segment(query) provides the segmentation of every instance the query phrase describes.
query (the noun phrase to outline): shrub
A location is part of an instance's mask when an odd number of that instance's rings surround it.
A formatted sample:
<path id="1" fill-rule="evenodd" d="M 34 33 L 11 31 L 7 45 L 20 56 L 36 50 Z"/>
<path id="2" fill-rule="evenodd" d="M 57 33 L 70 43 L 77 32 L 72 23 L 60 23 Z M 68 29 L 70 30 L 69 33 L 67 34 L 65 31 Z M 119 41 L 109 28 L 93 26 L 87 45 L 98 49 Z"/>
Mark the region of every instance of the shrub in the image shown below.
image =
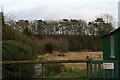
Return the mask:
<path id="1" fill-rule="evenodd" d="M 30 46 L 30 47 L 33 52 L 34 54 L 36 50 L 35 48 L 35 44 L 34 46 L 33 40 L 32 40 L 28 37 L 25 35 L 24 35 L 21 33 L 15 30 L 14 30 L 11 28 L 7 26 L 4 26 L 2 29 L 2 34 L 3 32 L 2 37 L 3 42 L 5 40 L 13 40 L 27 45 Z"/>
<path id="2" fill-rule="evenodd" d="M 57 45 L 53 44 L 55 43 L 50 42 L 46 44 L 44 48 L 45 51 L 49 53 L 51 53 L 56 49 Z"/>
<path id="3" fill-rule="evenodd" d="M 36 43 L 39 48 L 39 52 L 37 53 L 46 53 L 46 52 L 50 53 L 54 50 L 55 51 L 65 52 L 69 50 L 69 45 L 68 41 L 64 38 L 57 38 L 59 39 L 49 38 L 46 37 L 41 40 L 35 40 Z"/>
<path id="4" fill-rule="evenodd" d="M 16 60 L 14 61 L 25 60 L 33 60 L 33 59 L 32 55 L 33 57 L 32 51 L 30 47 L 24 44 L 14 41 L 10 40 L 12 41 L 3 41 L 2 46 L 3 44 L 2 49 L 3 49 L 2 56 L 2 60 L 5 61 L 11 61 Z M 6 65 L 8 64 L 4 65 L 3 66 L 3 79 L 6 78 L 18 78 L 31 77 L 29 76 L 27 75 L 33 74 L 34 70 L 34 66 L 31 64 L 12 64 Z"/>
<path id="5" fill-rule="evenodd" d="M 32 55 L 33 57 L 33 54 L 31 49 L 28 45 L 20 43 L 16 41 L 9 40 L 7 41 L 3 41 L 2 43 L 3 47 L 2 45 L 3 53 L 2 58 L 4 59 L 1 59 L 6 61 L 7 60 L 29 60 L 33 59 Z"/>
<path id="6" fill-rule="evenodd" d="M 59 38 L 57 42 L 58 46 L 58 51 L 65 52 L 69 50 L 69 44 L 67 39 L 63 38 Z"/>
<path id="7" fill-rule="evenodd" d="M 25 60 L 33 60 L 36 52 L 36 48 L 33 42 L 33 40 L 19 32 L 20 31 L 13 30 L 12 28 L 4 26 L 2 30 L 3 34 L 2 35 L 2 50 L 3 48 L 2 56 L 2 60 L 5 61 L 12 61 L 16 60 L 14 61 Z M 3 69 L 2 67 L 3 75 L 3 79 L 6 78 L 4 79 L 9 78 L 28 78 L 32 77 L 31 74 L 33 75 L 34 73 L 34 66 L 31 64 L 5 64 L 7 65 L 2 65 Z"/>
<path id="8" fill-rule="evenodd" d="M 58 74 L 64 72 L 64 65 L 59 63 L 55 63 L 57 64 L 47 64 L 45 65 L 45 69 L 47 74 L 53 73 L 57 73 Z"/>

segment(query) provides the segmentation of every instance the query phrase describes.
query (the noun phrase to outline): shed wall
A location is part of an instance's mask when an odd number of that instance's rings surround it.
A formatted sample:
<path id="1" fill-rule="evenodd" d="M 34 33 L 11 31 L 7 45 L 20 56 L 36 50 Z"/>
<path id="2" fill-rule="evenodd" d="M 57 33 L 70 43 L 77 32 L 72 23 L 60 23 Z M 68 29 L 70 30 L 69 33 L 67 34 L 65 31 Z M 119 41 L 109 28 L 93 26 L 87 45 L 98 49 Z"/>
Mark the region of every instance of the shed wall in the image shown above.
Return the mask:
<path id="1" fill-rule="evenodd" d="M 103 59 L 106 60 L 120 60 L 120 32 L 117 32 L 112 34 L 108 36 L 107 36 L 102 39 L 103 47 Z M 111 55 L 111 51 L 110 48 L 111 50 L 110 46 L 111 48 L 111 43 L 110 42 L 111 36 L 114 36 L 114 42 L 115 40 L 114 44 L 115 42 L 114 46 L 115 44 L 114 51 L 115 49 L 114 55 L 115 53 L 115 58 L 111 58 L 110 55 Z"/>

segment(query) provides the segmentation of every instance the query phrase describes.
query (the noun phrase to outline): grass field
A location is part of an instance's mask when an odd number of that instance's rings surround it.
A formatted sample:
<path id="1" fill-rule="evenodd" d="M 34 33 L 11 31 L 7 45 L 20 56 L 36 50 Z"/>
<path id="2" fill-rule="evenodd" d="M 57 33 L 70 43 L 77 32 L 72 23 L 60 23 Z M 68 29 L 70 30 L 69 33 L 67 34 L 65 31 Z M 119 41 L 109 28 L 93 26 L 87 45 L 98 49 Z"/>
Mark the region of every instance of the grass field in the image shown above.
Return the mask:
<path id="1" fill-rule="evenodd" d="M 51 54 L 46 54 L 43 56 L 44 55 L 40 56 L 38 57 L 41 57 L 48 60 L 69 60 L 82 59 L 86 59 L 86 56 L 88 56 L 93 60 L 103 60 L 103 53 L 101 52 L 67 52 L 63 54 L 67 55 L 63 57 L 64 56 L 58 56 Z M 66 67 L 69 67 L 73 69 L 75 68 L 84 69 L 86 68 L 86 64 L 84 63 L 68 63 L 64 64 Z"/>
<path id="2" fill-rule="evenodd" d="M 53 73 L 46 76 L 49 78 L 86 78 L 86 73 L 87 75 L 86 70 L 87 72 L 86 67 L 86 63 L 62 63 L 68 70 L 65 72 L 58 74 Z M 39 58 L 43 58 L 47 60 L 69 60 L 82 59 L 86 59 L 86 56 L 90 56 L 88 57 L 91 58 L 93 60 L 103 60 L 103 53 L 101 52 L 67 52 L 63 54 L 67 55 L 65 56 L 59 56 L 52 54 L 50 54 L 40 55 Z"/>
<path id="3" fill-rule="evenodd" d="M 68 60 L 81 59 L 86 59 L 86 56 L 88 56 L 94 60 L 102 60 L 103 58 L 103 53 L 101 52 L 67 52 L 63 54 L 67 55 L 63 57 L 64 56 L 57 56 L 52 54 L 48 54 L 44 55 L 44 58 L 50 60 Z"/>
<path id="4" fill-rule="evenodd" d="M 63 73 L 57 74 L 52 74 L 54 73 L 50 74 L 49 74 L 45 77 L 48 78 L 86 78 L 87 77 L 86 72 L 85 70 L 80 70 L 76 69 L 75 71 L 75 69 L 73 70 L 71 72 L 67 72 L 69 71 Z"/>

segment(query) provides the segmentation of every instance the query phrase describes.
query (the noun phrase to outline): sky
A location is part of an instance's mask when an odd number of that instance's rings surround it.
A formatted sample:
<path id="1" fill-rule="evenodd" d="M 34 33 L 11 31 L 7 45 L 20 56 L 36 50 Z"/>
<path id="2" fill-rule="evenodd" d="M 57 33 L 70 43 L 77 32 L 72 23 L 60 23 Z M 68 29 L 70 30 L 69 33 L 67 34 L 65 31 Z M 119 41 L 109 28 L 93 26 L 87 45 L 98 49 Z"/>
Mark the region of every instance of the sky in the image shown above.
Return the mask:
<path id="1" fill-rule="evenodd" d="M 48 20 L 52 20 L 69 19 L 82 19 L 88 21 L 95 19 L 95 17 L 101 14 L 107 13 L 113 16 L 116 21 L 118 17 L 118 4 L 119 0 L 0 0 L 0 7 L 2 7 L 5 14 L 9 16 L 13 17 L 13 19 L 18 20 L 23 19 L 32 20 L 39 19 Z"/>

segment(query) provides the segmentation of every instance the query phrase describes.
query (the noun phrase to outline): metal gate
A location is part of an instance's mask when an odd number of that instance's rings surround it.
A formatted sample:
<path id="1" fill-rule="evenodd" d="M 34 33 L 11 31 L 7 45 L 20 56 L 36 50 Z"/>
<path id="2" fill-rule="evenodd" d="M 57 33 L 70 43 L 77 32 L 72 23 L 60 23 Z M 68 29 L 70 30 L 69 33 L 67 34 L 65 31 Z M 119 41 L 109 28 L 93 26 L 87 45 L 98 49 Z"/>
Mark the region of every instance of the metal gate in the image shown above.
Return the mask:
<path id="1" fill-rule="evenodd" d="M 90 72 L 89 75 L 90 73 L 90 78 L 120 78 L 120 61 L 92 61 L 91 59 L 90 64 Z"/>

